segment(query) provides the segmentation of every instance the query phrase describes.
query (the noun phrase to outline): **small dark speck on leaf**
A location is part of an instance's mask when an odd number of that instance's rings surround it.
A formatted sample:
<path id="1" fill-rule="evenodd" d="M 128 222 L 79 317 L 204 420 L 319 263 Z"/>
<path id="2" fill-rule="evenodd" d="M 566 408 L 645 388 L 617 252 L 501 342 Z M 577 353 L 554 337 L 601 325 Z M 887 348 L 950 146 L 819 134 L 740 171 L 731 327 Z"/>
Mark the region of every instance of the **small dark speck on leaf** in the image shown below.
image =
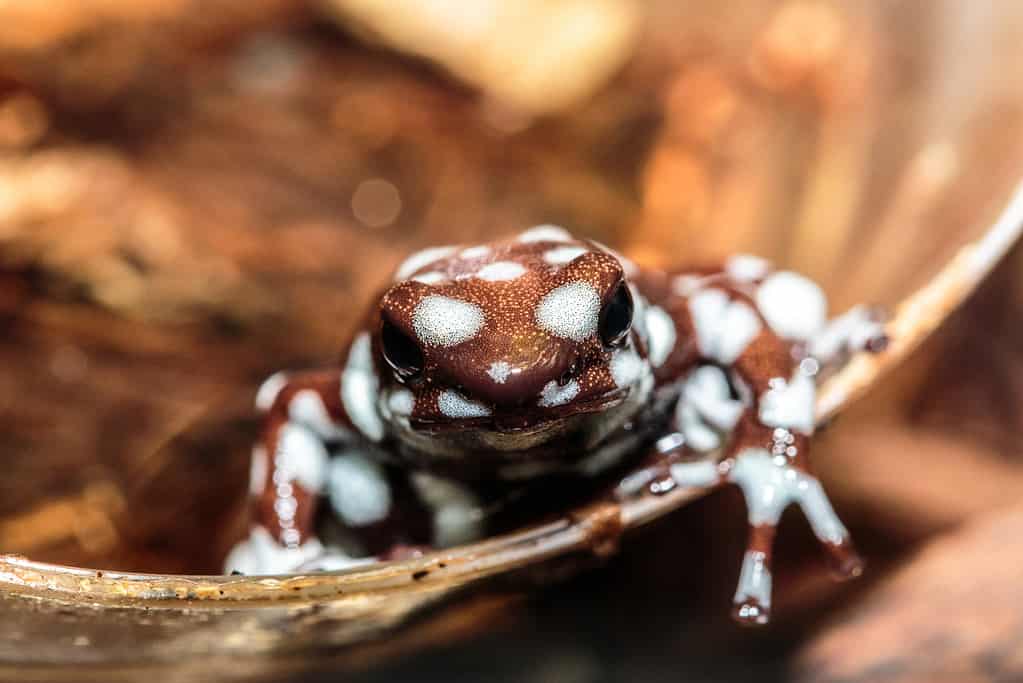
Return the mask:
<path id="1" fill-rule="evenodd" d="M 429 571 L 425 570 L 415 572 L 412 576 L 413 580 L 417 581 L 422 579 L 429 575 Z"/>

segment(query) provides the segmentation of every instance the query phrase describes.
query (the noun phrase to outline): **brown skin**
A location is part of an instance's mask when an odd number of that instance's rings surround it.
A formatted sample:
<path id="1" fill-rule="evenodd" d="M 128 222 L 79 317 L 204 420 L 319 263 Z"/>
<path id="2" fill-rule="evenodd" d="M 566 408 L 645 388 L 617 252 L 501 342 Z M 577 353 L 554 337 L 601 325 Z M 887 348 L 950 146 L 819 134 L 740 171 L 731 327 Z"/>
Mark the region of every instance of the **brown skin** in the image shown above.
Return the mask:
<path id="1" fill-rule="evenodd" d="M 645 462 L 660 474 L 654 481 L 669 487 L 668 467 L 686 453 L 650 454 L 650 442 L 673 427 L 665 424 L 664 395 L 669 405 L 677 399 L 679 381 L 705 359 L 698 348 L 688 297 L 673 290 L 669 273 L 626 271 L 620 259 L 591 242 L 521 241 L 513 239 L 491 243 L 486 254 L 464 259 L 457 251 L 419 267 L 411 276 L 431 274 L 422 281 L 406 280 L 395 283 L 371 311 L 364 329 L 372 336 L 372 371 L 379 383 L 381 407 L 395 391 L 409 392 L 415 404 L 407 417 L 379 408 L 386 433 L 373 447 L 392 465 L 389 471 L 398 491 L 387 519 L 371 528 L 349 529 L 383 557 L 396 555 L 387 547 L 420 549 L 427 540 L 398 521 L 424 518 L 425 505 L 410 488 L 396 481 L 416 469 L 439 472 L 475 489 L 486 505 L 524 484 L 501 482 L 501 467 L 526 464 L 560 467 L 559 476 L 622 433 L 651 428 L 650 438 L 642 438 L 619 465 L 624 468 Z M 750 389 L 750 399 L 723 453 L 721 472 L 726 474 L 736 454 L 750 447 L 771 449 L 773 429 L 759 422 L 757 400 L 773 379 L 791 377 L 803 352 L 800 344 L 778 337 L 761 316 L 762 330 L 727 370 L 732 378 Z M 283 545 L 296 546 L 315 536 L 318 496 L 294 483 L 280 487 L 276 457 L 272 457 L 255 516 Z M 310 389 L 320 397 L 332 423 L 363 438 L 341 399 L 343 366 L 291 377 L 267 413 L 262 444 L 268 454 L 276 454 L 280 429 L 289 421 L 289 404 L 297 392 Z M 593 330 L 578 340 L 554 333 L 538 323 L 537 309 L 544 297 L 562 285 L 582 282 L 599 296 L 600 316 Z M 416 324 L 416 307 L 429 296 L 442 296 L 475 305 L 486 316 L 481 331 L 459 343 L 445 346 L 421 339 Z M 626 333 L 614 336 L 614 315 L 633 302 L 627 292 L 663 309 L 675 324 L 676 340 L 665 361 L 655 368 L 650 364 L 647 332 L 640 316 Z M 756 309 L 753 295 L 758 281 L 738 281 L 721 270 L 701 274 L 705 286 L 713 286 Z M 486 409 L 485 416 L 458 418 L 446 416 L 438 397 L 450 390 Z M 510 281 L 490 281 L 473 276 L 484 264 L 510 262 L 521 265 L 524 272 Z M 644 369 L 629 383 L 620 387 L 611 368 L 618 354 L 635 354 Z M 765 552 L 769 564 L 774 526 L 751 526 L 748 550 Z M 564 387 L 575 382 L 579 391 L 561 405 L 542 407 L 538 399 L 547 386 Z M 848 543 L 825 546 L 847 574 L 855 572 L 859 562 Z M 808 437 L 796 434 L 793 467 L 808 473 Z M 565 263 L 549 264 L 544 255 L 569 245 L 585 252 Z M 498 360 L 512 370 L 504 381 L 496 381 L 489 371 Z M 280 498 L 294 497 L 294 513 L 282 519 Z"/>

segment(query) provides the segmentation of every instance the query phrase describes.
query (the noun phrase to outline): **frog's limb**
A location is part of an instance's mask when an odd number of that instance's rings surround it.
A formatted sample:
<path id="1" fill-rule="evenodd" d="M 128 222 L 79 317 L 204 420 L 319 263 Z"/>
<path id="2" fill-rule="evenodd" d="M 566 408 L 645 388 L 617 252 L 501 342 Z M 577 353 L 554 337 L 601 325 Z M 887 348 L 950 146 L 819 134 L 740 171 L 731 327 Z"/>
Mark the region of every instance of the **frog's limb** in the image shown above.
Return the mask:
<path id="1" fill-rule="evenodd" d="M 800 350 L 809 347 L 812 340 L 827 332 L 823 296 L 815 285 L 793 273 L 762 271 L 739 278 L 727 273 L 702 278 L 673 310 L 675 320 L 697 340 L 696 366 L 685 375 L 676 414 L 676 425 L 689 448 L 699 452 L 720 451 L 720 461 L 683 462 L 671 466 L 672 480 L 681 485 L 708 487 L 733 482 L 742 490 L 748 506 L 750 533 L 735 600 L 737 618 L 748 623 L 765 623 L 769 618 L 771 599 L 771 547 L 781 512 L 793 502 L 799 505 L 842 576 L 858 575 L 861 565 L 847 532 L 835 514 L 818 480 L 811 474 L 808 456 L 809 439 L 814 430 L 815 378 L 821 364 L 802 362 Z M 848 348 L 851 335 L 836 330 L 831 348 Z M 838 327 L 853 329 L 849 318 Z"/>
<path id="2" fill-rule="evenodd" d="M 854 354 L 861 351 L 879 352 L 887 346 L 888 338 L 883 325 L 884 315 L 880 309 L 867 306 L 857 306 L 830 321 L 824 328 L 810 339 L 806 349 L 810 357 L 820 363 L 822 372 L 835 371 Z"/>
<path id="3" fill-rule="evenodd" d="M 255 525 L 249 538 L 238 545 L 229 556 L 227 569 L 251 573 L 262 573 L 341 568 L 393 556 L 396 548 L 448 546 L 480 537 L 482 525 L 479 503 L 471 492 L 446 479 L 384 466 L 367 431 L 365 418 L 352 420 L 346 407 L 344 383 L 350 380 L 357 389 L 365 377 L 353 377 L 351 362 L 344 373 L 333 370 L 270 378 L 258 395 L 257 406 L 266 413 L 263 435 L 252 456 L 251 490 L 255 500 Z M 322 540 L 315 535 L 316 512 L 322 496 L 333 508 L 333 536 Z"/>
<path id="4" fill-rule="evenodd" d="M 250 490 L 254 500 L 254 520 L 250 536 L 236 546 L 227 559 L 227 571 L 240 571 L 244 573 L 272 573 L 289 571 L 323 554 L 323 548 L 314 533 L 314 523 L 319 497 L 324 488 L 327 475 L 328 450 L 325 443 L 350 438 L 352 426 L 343 407 L 340 394 L 341 373 L 335 369 L 286 376 L 282 374 L 274 375 L 264 383 L 257 396 L 257 406 L 265 415 L 262 435 L 252 454 Z"/>
<path id="5" fill-rule="evenodd" d="M 282 379 L 279 387 L 267 389 L 266 383 L 257 398 L 257 404 L 266 410 L 263 435 L 254 453 L 252 489 L 256 494 L 256 522 L 266 528 L 278 543 L 287 548 L 298 548 L 314 537 L 314 522 L 319 497 L 324 489 L 327 476 L 328 451 L 325 442 L 351 438 L 351 426 L 340 400 L 340 373 L 333 369 L 296 375 Z M 259 459 L 266 463 L 262 468 L 258 464 Z M 267 400 L 267 394 L 272 391 L 272 399 Z M 272 377 L 267 383 L 278 382 Z"/>
<path id="6" fill-rule="evenodd" d="M 804 469 L 784 463 L 784 456 L 776 456 L 763 449 L 751 448 L 741 452 L 732 459 L 726 479 L 741 488 L 747 504 L 750 533 L 735 599 L 735 617 L 741 621 L 762 624 L 769 620 L 771 600 L 771 547 L 781 514 L 792 503 L 799 505 L 817 537 L 832 558 L 837 575 L 841 578 L 857 577 L 862 569 L 862 563 L 852 545 L 848 532 L 835 513 L 819 481 Z"/>

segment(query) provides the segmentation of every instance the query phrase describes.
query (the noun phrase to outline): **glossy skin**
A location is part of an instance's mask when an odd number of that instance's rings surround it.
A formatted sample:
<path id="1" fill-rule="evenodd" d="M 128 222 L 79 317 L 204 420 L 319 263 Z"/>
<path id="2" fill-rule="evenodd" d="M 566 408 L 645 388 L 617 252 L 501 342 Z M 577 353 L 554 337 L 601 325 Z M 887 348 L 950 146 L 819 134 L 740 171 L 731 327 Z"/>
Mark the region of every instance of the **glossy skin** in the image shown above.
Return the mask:
<path id="1" fill-rule="evenodd" d="M 816 377 L 853 352 L 878 346 L 884 338 L 872 315 L 859 308 L 827 325 L 823 297 L 814 284 L 790 272 L 774 273 L 759 258 L 735 257 L 719 271 L 674 273 L 646 272 L 599 244 L 576 239 L 560 228 L 540 226 L 512 238 L 485 245 L 428 249 L 408 258 L 349 346 L 339 369 L 270 378 L 256 401 L 266 414 L 264 435 L 253 456 L 252 489 L 256 509 L 253 532 L 227 559 L 228 568 L 253 573 L 341 567 L 376 558 L 400 557 L 418 548 L 454 545 L 482 537 L 507 501 L 553 480 L 572 480 L 596 490 L 620 480 L 612 495 L 625 496 L 664 491 L 673 486 L 738 485 L 746 496 L 751 534 L 736 597 L 736 617 L 750 623 L 765 623 L 770 610 L 770 553 L 776 523 L 787 504 L 799 503 L 843 576 L 859 573 L 859 560 L 807 462 Z M 323 493 L 333 507 L 337 536 L 328 551 L 317 536 L 316 508 Z"/>

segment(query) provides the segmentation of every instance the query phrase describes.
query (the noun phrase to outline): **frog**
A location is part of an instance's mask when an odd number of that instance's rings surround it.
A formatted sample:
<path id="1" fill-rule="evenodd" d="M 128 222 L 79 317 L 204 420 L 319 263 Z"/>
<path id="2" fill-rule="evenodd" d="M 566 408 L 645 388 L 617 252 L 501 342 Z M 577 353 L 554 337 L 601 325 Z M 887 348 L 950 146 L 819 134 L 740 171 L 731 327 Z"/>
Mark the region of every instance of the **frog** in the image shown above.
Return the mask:
<path id="1" fill-rule="evenodd" d="M 546 223 L 488 243 L 431 247 L 409 255 L 367 313 L 334 366 L 310 371 L 277 373 L 263 383 L 255 399 L 265 425 L 251 457 L 250 490 L 253 512 L 250 533 L 228 553 L 225 571 L 259 575 L 346 568 L 469 543 L 493 534 L 496 511 L 525 499 L 518 494 L 558 478 L 618 499 L 684 487 L 737 486 L 746 503 L 749 532 L 734 599 L 733 614 L 742 624 L 766 624 L 771 615 L 772 546 L 782 511 L 798 505 L 840 577 L 858 576 L 864 564 L 809 462 L 817 383 L 854 354 L 880 350 L 887 340 L 878 310 L 861 305 L 829 321 L 824 291 L 808 278 L 751 255 L 734 255 L 715 267 L 660 269 L 642 267 L 606 245 Z M 325 515 L 335 529 L 330 543 L 321 534 Z"/>

